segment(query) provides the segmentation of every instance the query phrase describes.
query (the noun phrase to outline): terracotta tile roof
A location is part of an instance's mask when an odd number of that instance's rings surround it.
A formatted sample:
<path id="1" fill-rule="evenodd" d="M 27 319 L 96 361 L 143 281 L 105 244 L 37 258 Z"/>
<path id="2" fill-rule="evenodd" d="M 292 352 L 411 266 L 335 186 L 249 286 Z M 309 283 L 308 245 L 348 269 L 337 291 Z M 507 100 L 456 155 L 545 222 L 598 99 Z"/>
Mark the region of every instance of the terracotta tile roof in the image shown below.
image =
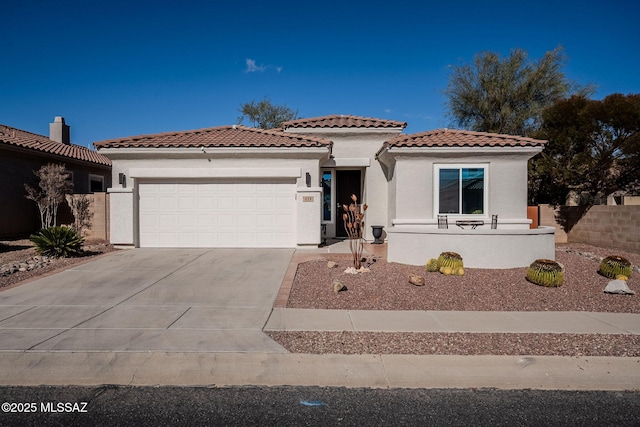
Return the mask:
<path id="1" fill-rule="evenodd" d="M 0 124 L 0 144 L 5 144 L 11 146 L 34 150 L 43 153 L 64 157 L 75 160 L 107 166 L 111 166 L 111 161 L 106 157 L 96 152 L 85 147 L 73 144 L 68 145 L 54 141 L 45 136 L 36 134 L 26 131 Z"/>
<path id="2" fill-rule="evenodd" d="M 404 122 L 348 115 L 329 115 L 320 117 L 293 120 L 282 123 L 283 129 L 296 128 L 397 128 L 399 127 L 404 129 L 408 124 Z"/>
<path id="3" fill-rule="evenodd" d="M 406 135 L 400 135 L 388 141 L 384 144 L 383 148 L 388 147 L 542 147 L 547 141 L 518 136 L 461 130 L 441 129 L 430 131 Z"/>
<path id="4" fill-rule="evenodd" d="M 265 130 L 237 125 L 235 126 L 225 126 L 178 132 L 170 132 L 107 140 L 93 143 L 97 149 L 106 148 L 164 148 L 207 147 L 326 147 L 331 148 L 333 142 L 320 138 L 286 133 L 281 130 Z"/>

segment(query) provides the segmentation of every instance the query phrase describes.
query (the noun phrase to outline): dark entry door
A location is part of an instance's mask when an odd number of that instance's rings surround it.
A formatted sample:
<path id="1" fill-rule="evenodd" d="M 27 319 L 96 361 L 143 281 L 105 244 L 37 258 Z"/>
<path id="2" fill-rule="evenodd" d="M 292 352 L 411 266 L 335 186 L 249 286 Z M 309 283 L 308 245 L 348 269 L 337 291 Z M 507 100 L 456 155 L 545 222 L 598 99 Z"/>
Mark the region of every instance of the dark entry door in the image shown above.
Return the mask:
<path id="1" fill-rule="evenodd" d="M 336 237 L 347 237 L 342 216 L 344 212 L 342 205 L 348 205 L 352 202 L 351 195 L 355 194 L 358 198 L 358 203 L 361 203 L 361 170 L 336 170 L 336 200 L 337 204 L 336 219 Z"/>

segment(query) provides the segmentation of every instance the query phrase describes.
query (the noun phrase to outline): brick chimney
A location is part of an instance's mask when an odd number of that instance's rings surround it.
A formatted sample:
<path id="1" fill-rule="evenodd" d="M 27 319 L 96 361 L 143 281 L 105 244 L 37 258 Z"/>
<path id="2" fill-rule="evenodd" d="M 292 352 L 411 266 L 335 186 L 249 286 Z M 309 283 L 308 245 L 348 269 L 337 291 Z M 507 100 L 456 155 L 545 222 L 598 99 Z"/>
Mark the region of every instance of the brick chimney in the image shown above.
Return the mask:
<path id="1" fill-rule="evenodd" d="M 50 139 L 54 141 L 68 145 L 70 144 L 70 126 L 66 125 L 64 118 L 60 116 L 56 116 L 53 123 L 50 123 Z"/>

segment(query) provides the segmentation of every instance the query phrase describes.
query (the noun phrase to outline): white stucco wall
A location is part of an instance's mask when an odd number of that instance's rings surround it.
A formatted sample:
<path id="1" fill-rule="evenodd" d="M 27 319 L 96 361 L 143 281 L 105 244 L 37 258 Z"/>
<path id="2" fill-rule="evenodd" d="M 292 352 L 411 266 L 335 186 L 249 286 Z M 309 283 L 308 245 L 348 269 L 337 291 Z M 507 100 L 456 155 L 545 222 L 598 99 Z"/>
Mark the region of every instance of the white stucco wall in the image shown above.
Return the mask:
<path id="1" fill-rule="evenodd" d="M 321 237 L 320 214 L 322 198 L 322 188 L 318 187 L 314 187 L 308 188 L 299 186 L 296 197 L 296 212 L 297 246 L 317 246 L 321 241 Z"/>
<path id="2" fill-rule="evenodd" d="M 389 184 L 389 194 L 396 197 L 388 196 L 388 200 L 393 203 L 389 210 L 395 214 L 390 218 L 394 225 L 437 225 L 437 215 L 434 204 L 434 189 L 435 165 L 461 164 L 487 165 L 487 176 L 488 199 L 484 215 L 473 218 L 483 219 L 488 228 L 492 215 L 499 215 L 500 228 L 528 228 L 530 222 L 527 218 L 527 160 L 532 155 L 531 150 L 508 150 L 497 148 L 492 151 L 466 149 L 466 151 L 448 152 L 446 150 L 422 149 L 421 153 L 416 150 L 404 153 L 400 151 L 394 157 L 393 176 Z M 455 223 L 455 215 L 449 219 Z"/>
<path id="3" fill-rule="evenodd" d="M 502 269 L 524 267 L 528 266 L 537 259 L 555 259 L 555 248 L 554 227 L 543 227 L 536 229 L 499 229 L 495 230 L 487 229 L 464 230 L 456 228 L 446 230 L 426 227 L 395 227 L 388 232 L 388 261 L 414 265 L 425 265 L 429 259 L 438 257 L 441 252 L 450 251 L 458 253 L 462 256 L 465 267 L 476 268 Z"/>
<path id="4" fill-rule="evenodd" d="M 113 188 L 108 190 L 109 198 L 110 243 L 117 245 L 134 245 L 134 200 L 132 188 Z"/>

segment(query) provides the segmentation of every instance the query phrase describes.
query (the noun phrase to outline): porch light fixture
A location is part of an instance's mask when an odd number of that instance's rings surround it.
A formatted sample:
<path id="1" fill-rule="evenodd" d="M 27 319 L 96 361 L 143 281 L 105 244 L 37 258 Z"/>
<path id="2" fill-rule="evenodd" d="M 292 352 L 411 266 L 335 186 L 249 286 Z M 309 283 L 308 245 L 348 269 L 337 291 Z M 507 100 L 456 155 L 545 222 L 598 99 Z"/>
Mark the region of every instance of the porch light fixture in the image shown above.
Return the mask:
<path id="1" fill-rule="evenodd" d="M 307 187 L 311 187 L 311 176 L 309 172 L 306 172 L 306 185 Z"/>

